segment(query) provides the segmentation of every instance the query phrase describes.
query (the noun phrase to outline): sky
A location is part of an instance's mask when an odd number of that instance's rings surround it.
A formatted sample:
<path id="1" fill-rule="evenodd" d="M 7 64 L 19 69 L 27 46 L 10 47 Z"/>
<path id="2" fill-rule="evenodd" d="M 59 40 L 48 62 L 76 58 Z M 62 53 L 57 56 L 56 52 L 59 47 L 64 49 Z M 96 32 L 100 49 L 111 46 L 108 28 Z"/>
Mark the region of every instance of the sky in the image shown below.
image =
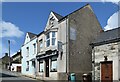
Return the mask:
<path id="1" fill-rule="evenodd" d="M 11 42 L 10 46 L 11 56 L 15 54 L 21 47 L 24 42 L 26 32 L 31 32 L 37 34 L 38 34 L 42 31 L 43 31 L 46 25 L 48 17 L 51 11 L 57 12 L 58 13 L 63 16 L 65 16 L 74 11 L 80 8 L 88 3 L 90 4 L 103 29 L 105 30 L 109 30 L 117 27 L 120 26 L 118 23 L 118 16 L 119 12 L 118 5 L 120 5 L 113 0 L 109 0 L 113 2 L 105 2 L 105 0 L 102 0 L 102 2 L 2 2 L 2 20 L 0 20 L 0 32 L 2 32 L 2 35 L 0 35 L 0 45 L 2 46 L 2 50 L 1 49 L 0 52 L 2 51 L 2 53 L 1 52 L 0 57 L 4 56 L 5 53 L 8 53 L 8 40 L 12 41 Z"/>

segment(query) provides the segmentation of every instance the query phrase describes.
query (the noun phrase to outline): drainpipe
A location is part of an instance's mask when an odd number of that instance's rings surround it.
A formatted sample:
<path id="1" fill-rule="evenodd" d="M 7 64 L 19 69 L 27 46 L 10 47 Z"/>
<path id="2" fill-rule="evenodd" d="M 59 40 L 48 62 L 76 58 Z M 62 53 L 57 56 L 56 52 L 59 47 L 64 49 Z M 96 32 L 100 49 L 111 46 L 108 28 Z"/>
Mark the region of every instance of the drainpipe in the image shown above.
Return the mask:
<path id="1" fill-rule="evenodd" d="M 69 21 L 69 16 L 67 16 L 66 19 L 66 72 L 69 77 L 69 26 L 68 23 L 69 25 L 68 21 L 69 23 L 68 19 Z"/>

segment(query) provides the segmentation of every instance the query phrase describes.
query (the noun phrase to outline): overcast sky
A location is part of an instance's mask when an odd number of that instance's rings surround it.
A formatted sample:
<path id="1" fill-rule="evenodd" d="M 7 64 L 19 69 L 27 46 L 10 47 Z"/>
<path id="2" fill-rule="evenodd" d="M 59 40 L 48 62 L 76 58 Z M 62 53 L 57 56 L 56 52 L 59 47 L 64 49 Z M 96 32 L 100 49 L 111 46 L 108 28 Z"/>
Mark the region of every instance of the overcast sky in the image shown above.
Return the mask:
<path id="1" fill-rule="evenodd" d="M 2 31 L 2 35 L 0 35 L 0 37 L 2 40 L 2 41 L 0 40 L 0 45 L 2 45 L 2 53 L 0 56 L 1 58 L 4 54 L 4 53 L 8 52 L 8 39 L 11 40 L 11 55 L 12 55 L 19 50 L 22 45 L 24 41 L 24 39 L 26 32 L 32 32 L 36 34 L 37 34 L 44 30 L 47 20 L 51 10 L 60 14 L 63 16 L 64 16 L 80 8 L 88 3 L 92 6 L 92 8 L 98 19 L 101 25 L 104 30 L 109 30 L 117 27 L 120 26 L 118 23 L 118 15 L 120 11 L 119 12 L 117 0 L 100 0 L 103 2 L 75 2 L 77 3 L 69 2 L 63 3 L 57 2 L 55 3 L 51 2 L 52 3 L 45 2 L 47 3 L 39 2 L 15 2 L 3 2 L 2 5 L 2 21 L 0 21 L 0 27 L 0 31 Z M 110 2 L 104 2 L 106 1 L 112 1 Z"/>

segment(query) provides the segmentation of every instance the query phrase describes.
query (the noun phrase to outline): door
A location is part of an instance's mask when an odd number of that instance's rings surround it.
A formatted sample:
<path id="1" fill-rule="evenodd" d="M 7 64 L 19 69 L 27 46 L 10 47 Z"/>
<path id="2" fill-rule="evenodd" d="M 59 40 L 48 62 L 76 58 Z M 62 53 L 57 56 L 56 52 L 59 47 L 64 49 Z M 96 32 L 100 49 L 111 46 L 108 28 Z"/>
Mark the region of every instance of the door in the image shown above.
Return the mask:
<path id="1" fill-rule="evenodd" d="M 102 82 L 107 82 L 105 81 L 109 82 L 112 82 L 113 78 L 113 72 L 112 61 L 103 61 L 105 62 L 101 62 L 101 78 Z"/>
<path id="2" fill-rule="evenodd" d="M 21 66 L 17 66 L 17 72 L 21 72 Z"/>
<path id="3" fill-rule="evenodd" d="M 47 59 L 45 60 L 46 66 L 45 65 L 46 72 L 45 76 L 48 77 L 49 77 L 49 59 Z"/>

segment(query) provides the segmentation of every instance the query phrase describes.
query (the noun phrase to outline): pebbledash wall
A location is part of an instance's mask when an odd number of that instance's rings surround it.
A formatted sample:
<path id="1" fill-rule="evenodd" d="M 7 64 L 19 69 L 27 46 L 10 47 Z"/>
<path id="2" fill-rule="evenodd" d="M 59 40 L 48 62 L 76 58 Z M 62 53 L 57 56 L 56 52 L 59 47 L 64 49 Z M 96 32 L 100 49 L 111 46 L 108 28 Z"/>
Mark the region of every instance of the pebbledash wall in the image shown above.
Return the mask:
<path id="1" fill-rule="evenodd" d="M 94 76 L 94 72 L 95 72 L 95 80 L 100 80 L 101 78 L 100 74 L 101 76 L 100 62 L 103 61 L 104 61 L 104 56 L 107 56 L 108 57 L 108 61 L 113 61 L 113 80 L 119 80 L 120 78 L 120 53 L 119 55 L 118 50 L 120 43 L 120 42 L 114 42 L 116 43 L 111 43 L 98 46 L 94 47 L 92 57 L 93 57 L 92 60 L 94 61 L 95 59 L 95 67 L 93 67 L 93 70 L 96 70 L 94 71 L 93 72 L 93 78 Z"/>

